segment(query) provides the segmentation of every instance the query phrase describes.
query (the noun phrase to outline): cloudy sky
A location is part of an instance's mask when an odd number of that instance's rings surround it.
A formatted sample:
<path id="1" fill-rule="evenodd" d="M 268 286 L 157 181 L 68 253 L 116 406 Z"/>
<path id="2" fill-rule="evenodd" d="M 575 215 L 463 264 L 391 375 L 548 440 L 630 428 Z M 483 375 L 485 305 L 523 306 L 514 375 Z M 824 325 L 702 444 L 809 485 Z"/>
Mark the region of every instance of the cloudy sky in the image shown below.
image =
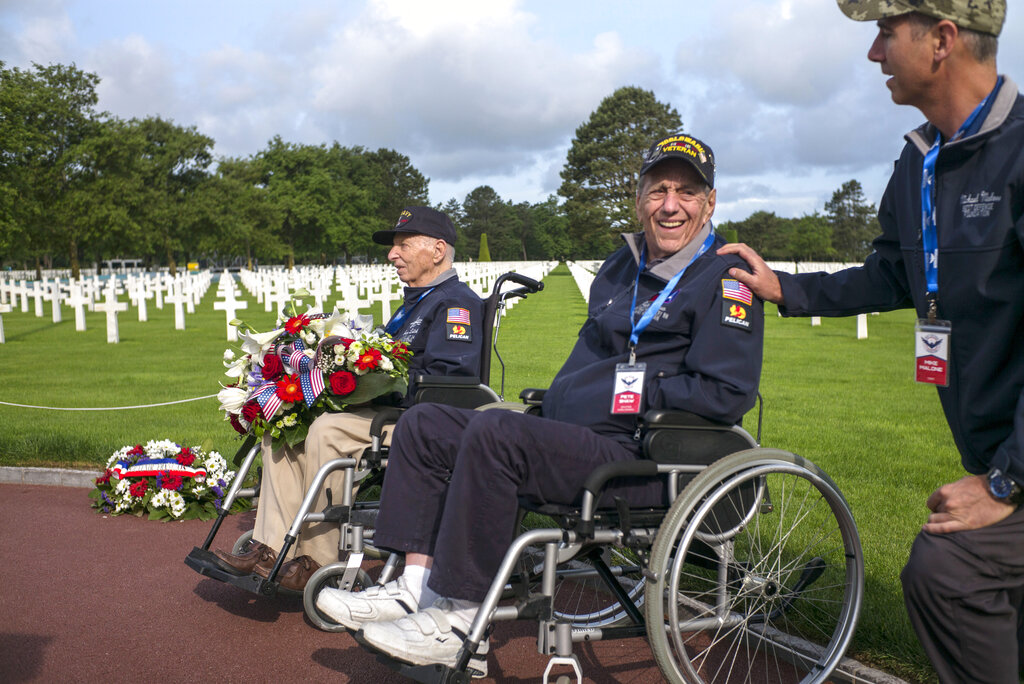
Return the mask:
<path id="1" fill-rule="evenodd" d="M 642 86 L 679 111 L 686 130 L 710 143 L 718 158 L 718 221 L 742 219 L 760 208 L 791 217 L 820 210 L 836 188 L 853 177 L 861 182 L 870 201 L 878 202 L 905 133 L 922 119 L 916 110 L 892 105 L 879 68 L 864 56 L 876 31 L 873 24 L 848 21 L 831 0 L 722 0 L 713 3 L 598 0 L 291 0 L 287 3 L 247 0 L 0 0 L 0 62 L 24 68 L 36 63 L 72 63 L 101 77 L 99 108 L 123 118 L 159 115 L 214 137 L 217 155 L 246 156 L 260 151 L 275 134 L 290 142 L 393 148 L 405 154 L 429 178 L 432 202 L 463 197 L 476 186 L 489 183 L 505 200 L 539 202 L 557 190 L 567 150 L 576 129 L 606 96 L 622 85 Z M 1024 19 L 1012 5 L 1000 42 L 999 68 L 1024 83 Z"/>

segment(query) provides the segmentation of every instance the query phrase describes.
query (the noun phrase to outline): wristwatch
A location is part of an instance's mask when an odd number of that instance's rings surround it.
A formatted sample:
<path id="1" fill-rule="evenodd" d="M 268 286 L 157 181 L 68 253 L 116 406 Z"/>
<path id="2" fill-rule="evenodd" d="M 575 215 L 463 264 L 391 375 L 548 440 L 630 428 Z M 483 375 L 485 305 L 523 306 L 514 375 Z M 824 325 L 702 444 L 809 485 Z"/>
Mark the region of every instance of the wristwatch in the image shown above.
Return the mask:
<path id="1" fill-rule="evenodd" d="M 1022 497 L 1022 489 L 1016 482 L 997 468 L 992 468 L 988 473 L 988 484 L 990 494 L 997 500 L 1004 503 L 1013 504 L 1017 505 L 1021 503 Z"/>

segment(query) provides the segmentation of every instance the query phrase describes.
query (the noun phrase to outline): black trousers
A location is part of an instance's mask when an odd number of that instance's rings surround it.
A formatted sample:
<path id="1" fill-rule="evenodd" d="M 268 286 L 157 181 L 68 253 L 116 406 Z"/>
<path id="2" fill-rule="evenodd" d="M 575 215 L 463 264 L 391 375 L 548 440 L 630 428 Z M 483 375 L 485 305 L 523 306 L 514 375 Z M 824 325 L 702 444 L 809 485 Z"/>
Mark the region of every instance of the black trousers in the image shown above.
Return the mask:
<path id="1" fill-rule="evenodd" d="M 1021 681 L 1021 668 L 1024 664 L 1024 513 L 1023 507 L 999 523 L 981 529 L 945 534 L 919 533 L 913 545 L 910 557 L 901 575 L 905 601 L 911 621 L 924 649 L 944 684 L 983 682 L 1012 684 Z"/>
<path id="2" fill-rule="evenodd" d="M 395 551 L 425 553 L 435 558 L 428 585 L 441 596 L 476 601 L 482 601 L 516 532 L 515 525 L 520 496 L 534 503 L 570 504 L 579 501 L 581 485 L 592 470 L 602 463 L 640 458 L 639 445 L 602 436 L 586 428 L 505 410 L 472 411 L 435 404 L 420 404 L 405 412 L 395 428 L 381 499 L 381 507 L 374 535 L 375 546 Z M 614 493 L 637 505 L 658 505 L 665 502 L 665 484 L 656 480 L 618 481 Z"/>

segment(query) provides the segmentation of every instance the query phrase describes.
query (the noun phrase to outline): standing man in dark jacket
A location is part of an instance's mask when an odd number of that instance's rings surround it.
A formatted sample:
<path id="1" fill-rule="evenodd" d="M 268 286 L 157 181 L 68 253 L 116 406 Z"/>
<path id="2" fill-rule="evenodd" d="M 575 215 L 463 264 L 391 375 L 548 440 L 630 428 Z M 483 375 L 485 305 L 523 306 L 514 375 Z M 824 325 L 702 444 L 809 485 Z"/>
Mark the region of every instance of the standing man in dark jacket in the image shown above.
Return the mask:
<path id="1" fill-rule="evenodd" d="M 409 368 L 410 387 L 400 403 L 410 406 L 416 390 L 414 379 L 417 375 L 479 376 L 482 345 L 483 302 L 457 275 L 453 265 L 456 232 L 448 216 L 429 207 L 407 207 L 393 229 L 373 233 L 374 243 L 391 246 L 388 256 L 405 286 L 403 304 L 384 327 L 392 337 L 405 343 L 413 353 Z M 255 572 L 267 578 L 307 490 L 321 465 L 338 458 L 359 458 L 371 442 L 370 426 L 376 412 L 371 406 L 338 413 L 324 413 L 313 422 L 305 441 L 297 447 L 271 448 L 269 432 L 265 434 L 263 445 L 263 480 L 253 536 L 255 547 L 239 555 L 216 549 L 217 558 L 231 571 L 244 574 Z M 290 554 L 293 558 L 282 565 L 276 580 L 285 588 L 302 591 L 310 576 L 322 565 L 337 561 L 340 531 L 337 523 L 308 523 Z M 328 477 L 327 484 L 339 492 L 343 479 L 340 472 Z M 320 492 L 312 510 L 321 510 L 328 505 L 325 491 Z"/>
<path id="2" fill-rule="evenodd" d="M 762 362 L 763 305 L 727 272 L 743 261 L 714 254 L 723 241 L 715 236 L 710 220 L 716 203 L 714 154 L 705 143 L 686 135 L 676 135 L 653 144 L 641 169 L 635 209 L 644 233 L 624 236 L 628 244 L 607 259 L 592 284 L 588 318 L 570 355 L 543 399 L 543 418 L 510 411 L 468 411 L 437 405 L 416 405 L 399 420 L 390 454 L 374 541 L 376 546 L 406 553 L 406 572 L 393 582 L 358 593 L 324 589 L 316 606 L 350 629 L 361 629 L 367 642 L 407 663 L 452 665 L 465 635 L 511 541 L 520 496 L 541 503 L 574 503 L 587 475 L 603 463 L 642 458 L 639 419 L 648 408 L 684 409 L 718 421 L 737 422 L 754 404 Z M 615 492 L 637 504 L 657 505 L 667 501 L 662 482 L 620 483 Z M 487 671 L 485 659 L 470 661 L 478 676 Z"/>
<path id="3" fill-rule="evenodd" d="M 938 488 L 926 502 L 931 513 L 916 540 L 902 575 L 905 601 L 915 629 L 942 682 L 1018 682 L 1024 631 L 1024 512 L 1019 508 L 1024 477 L 1024 100 L 1013 81 L 997 72 L 995 54 L 1005 12 L 1005 1 L 929 0 L 838 0 L 841 9 L 854 20 L 876 20 L 880 31 L 867 56 L 882 67 L 894 102 L 919 107 L 928 122 L 910 133 L 878 211 L 883 232 L 863 266 L 831 274 L 777 275 L 746 245 L 729 245 L 720 252 L 743 255 L 754 272 L 733 274 L 763 298 L 780 304 L 783 315 L 841 315 L 914 307 L 920 318 L 916 332 L 915 372 L 919 381 L 935 384 L 964 467 L 971 475 Z"/>

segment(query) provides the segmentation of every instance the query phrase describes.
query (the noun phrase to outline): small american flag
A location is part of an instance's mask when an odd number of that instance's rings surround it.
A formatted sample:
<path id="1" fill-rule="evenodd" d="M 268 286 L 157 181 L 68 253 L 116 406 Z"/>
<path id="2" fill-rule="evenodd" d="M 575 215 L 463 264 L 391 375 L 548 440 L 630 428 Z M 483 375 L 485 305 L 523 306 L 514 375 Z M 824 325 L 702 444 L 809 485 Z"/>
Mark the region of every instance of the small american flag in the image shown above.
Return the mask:
<path id="1" fill-rule="evenodd" d="M 464 308 L 449 308 L 447 314 L 447 323 L 460 323 L 468 325 L 470 324 L 470 312 Z"/>
<path id="2" fill-rule="evenodd" d="M 722 279 L 723 295 L 724 298 L 739 301 L 748 305 L 752 304 L 752 292 L 742 283 L 733 279 Z"/>

